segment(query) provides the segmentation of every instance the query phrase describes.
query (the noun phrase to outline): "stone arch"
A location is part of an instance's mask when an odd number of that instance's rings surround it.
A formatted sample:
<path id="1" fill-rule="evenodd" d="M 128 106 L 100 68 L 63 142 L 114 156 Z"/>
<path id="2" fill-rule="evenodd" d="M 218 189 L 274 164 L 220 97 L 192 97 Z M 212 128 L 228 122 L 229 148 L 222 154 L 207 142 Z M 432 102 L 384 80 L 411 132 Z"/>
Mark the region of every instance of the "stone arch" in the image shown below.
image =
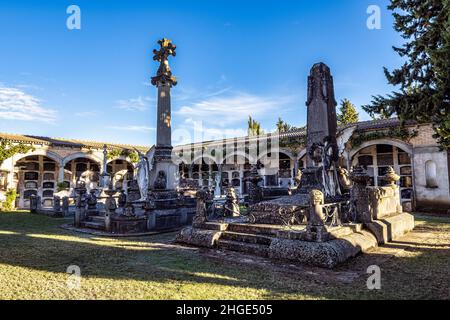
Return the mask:
<path id="1" fill-rule="evenodd" d="M 374 140 L 366 141 L 356 148 L 352 149 L 350 152 L 350 159 L 354 159 L 353 158 L 358 152 L 367 147 L 380 144 L 391 145 L 401 149 L 410 154 L 412 154 L 413 150 L 411 144 L 405 142 L 397 139 L 376 139 L 378 140 Z"/>
<path id="2" fill-rule="evenodd" d="M 245 152 L 239 151 L 237 152 L 233 152 L 229 154 L 224 157 L 221 164 L 226 164 L 226 160 L 232 157 L 238 156 L 248 160 L 250 164 L 251 163 L 256 163 L 256 161 L 249 155 L 251 154 L 246 154 Z"/>
<path id="3" fill-rule="evenodd" d="M 64 167 L 68 162 L 69 162 L 75 159 L 80 158 L 86 158 L 98 163 L 100 166 L 103 160 L 96 156 L 95 155 L 82 152 L 77 152 L 72 154 L 71 154 L 62 159 L 62 163 Z"/>
<path id="4" fill-rule="evenodd" d="M 61 166 L 63 162 L 63 158 L 58 154 L 52 151 L 44 149 L 35 149 L 37 150 L 26 152 L 28 153 L 23 153 L 17 154 L 12 157 L 13 162 L 13 166 L 20 160 L 27 157 L 32 156 L 45 156 L 51 159 Z"/>

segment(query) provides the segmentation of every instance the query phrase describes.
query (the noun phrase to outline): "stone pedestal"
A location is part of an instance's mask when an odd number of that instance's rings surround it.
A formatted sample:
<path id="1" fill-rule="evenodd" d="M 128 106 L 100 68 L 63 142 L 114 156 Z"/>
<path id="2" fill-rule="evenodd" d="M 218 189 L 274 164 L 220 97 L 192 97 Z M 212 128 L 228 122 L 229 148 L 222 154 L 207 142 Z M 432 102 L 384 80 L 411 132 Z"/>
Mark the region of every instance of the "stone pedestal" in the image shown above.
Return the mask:
<path id="1" fill-rule="evenodd" d="M 367 223 L 372 222 L 372 217 L 371 213 L 369 209 L 369 198 L 367 186 L 370 178 L 364 171 L 363 167 L 357 166 L 353 170 L 349 178 L 354 182 L 353 187 L 350 191 L 350 195 L 351 201 L 355 214 L 356 222 Z"/>

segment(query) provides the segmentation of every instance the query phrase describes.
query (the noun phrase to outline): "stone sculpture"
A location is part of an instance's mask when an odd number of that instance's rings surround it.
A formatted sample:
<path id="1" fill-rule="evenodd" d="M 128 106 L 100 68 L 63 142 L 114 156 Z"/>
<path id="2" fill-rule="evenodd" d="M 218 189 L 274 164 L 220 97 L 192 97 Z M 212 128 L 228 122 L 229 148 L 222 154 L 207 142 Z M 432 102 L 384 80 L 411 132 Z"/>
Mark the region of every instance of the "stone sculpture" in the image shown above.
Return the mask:
<path id="1" fill-rule="evenodd" d="M 125 192 L 126 191 L 122 189 L 121 191 L 120 189 L 120 193 L 118 199 L 118 204 L 119 208 L 124 208 L 127 202 L 127 196 Z"/>
<path id="2" fill-rule="evenodd" d="M 258 173 L 258 166 L 256 165 L 252 165 L 251 167 L 250 176 L 245 180 L 248 182 L 248 186 L 249 204 L 253 205 L 262 201 L 263 199 L 263 194 L 262 189 L 259 184 L 263 179 L 262 178 Z"/>
<path id="3" fill-rule="evenodd" d="M 208 191 L 204 189 L 199 189 L 196 194 L 197 204 L 196 209 L 196 213 L 193 219 L 193 224 L 201 224 L 207 221 L 207 213 L 206 202 L 209 198 L 210 197 Z"/>
<path id="4" fill-rule="evenodd" d="M 138 183 L 140 194 L 141 196 L 140 201 L 146 201 L 148 194 L 149 181 L 150 165 L 148 160 L 146 156 L 138 150 L 136 149 L 139 155 L 139 160 L 136 166 L 136 173 L 137 171 L 136 178 Z"/>
<path id="5" fill-rule="evenodd" d="M 157 177 L 155 181 L 154 188 L 158 190 L 165 190 L 167 187 L 167 179 L 166 174 L 163 170 L 159 171 Z"/>
<path id="6" fill-rule="evenodd" d="M 298 169 L 295 178 L 294 176 L 294 181 L 297 186 L 300 186 L 302 175 L 302 170 L 300 169 Z"/>
<path id="7" fill-rule="evenodd" d="M 324 224 L 326 219 L 323 209 L 324 201 L 324 194 L 319 190 L 312 190 L 309 195 L 310 195 L 310 209 L 308 217 L 306 237 L 308 241 L 323 242 L 328 240 L 328 233 L 326 228 Z"/>
<path id="8" fill-rule="evenodd" d="M 81 222 L 85 219 L 86 203 L 86 199 L 85 195 L 87 191 L 84 181 L 80 181 L 75 189 L 76 197 L 76 207 L 74 219 L 74 223 L 75 227 L 80 227 Z"/>
<path id="9" fill-rule="evenodd" d="M 66 196 L 62 198 L 62 212 L 63 216 L 67 216 L 69 213 L 69 197 Z"/>
<path id="10" fill-rule="evenodd" d="M 344 168 L 338 167 L 337 169 L 338 177 L 341 188 L 341 189 L 346 190 L 350 190 L 353 184 L 349 176 L 349 174 L 348 170 Z"/>
<path id="11" fill-rule="evenodd" d="M 236 217 L 240 216 L 240 210 L 237 196 L 236 195 L 235 189 L 233 187 L 227 188 L 226 199 L 224 206 L 224 216 L 229 217 Z"/>
<path id="12" fill-rule="evenodd" d="M 176 56 L 176 46 L 169 39 L 164 38 L 158 41 L 158 43 L 160 46 L 160 50 L 153 49 L 154 56 L 153 60 L 160 62 L 156 77 L 152 77 L 151 83 L 156 86 L 159 83 L 169 83 L 175 86 L 177 82 L 175 77 L 173 77 L 168 61 L 169 55 Z"/>
<path id="13" fill-rule="evenodd" d="M 87 198 L 87 200 L 88 210 L 92 211 L 97 209 L 97 200 L 96 191 L 93 189 L 91 189 L 89 194 Z"/>
<path id="14" fill-rule="evenodd" d="M 61 198 L 58 196 L 54 196 L 53 201 L 53 209 L 55 214 L 60 214 L 61 212 Z"/>
<path id="15" fill-rule="evenodd" d="M 123 215 L 127 217 L 135 217 L 135 209 L 132 203 L 128 202 L 123 209 Z"/>

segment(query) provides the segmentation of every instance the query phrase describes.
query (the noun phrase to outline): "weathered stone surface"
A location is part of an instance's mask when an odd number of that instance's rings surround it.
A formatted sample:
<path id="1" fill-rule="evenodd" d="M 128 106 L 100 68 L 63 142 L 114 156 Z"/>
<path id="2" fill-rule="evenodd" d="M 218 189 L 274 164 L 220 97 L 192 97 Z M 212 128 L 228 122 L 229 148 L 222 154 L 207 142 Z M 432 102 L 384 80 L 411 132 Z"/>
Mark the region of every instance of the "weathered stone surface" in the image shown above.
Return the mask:
<path id="1" fill-rule="evenodd" d="M 272 242 L 269 248 L 269 257 L 274 259 L 289 260 L 315 266 L 326 268 L 333 268 L 338 264 L 343 262 L 361 252 L 365 252 L 369 249 L 377 246 L 376 238 L 370 233 L 365 231 L 357 233 L 353 233 L 342 238 L 325 242 L 313 242 L 275 238 Z"/>
<path id="2" fill-rule="evenodd" d="M 190 227 L 183 228 L 174 241 L 202 247 L 212 248 L 216 246 L 217 242 L 220 237 L 222 233 L 218 231 L 212 230 L 208 230 Z"/>
<path id="3" fill-rule="evenodd" d="M 395 214 L 380 220 L 375 220 L 369 223 L 365 223 L 365 227 L 373 233 L 377 240 L 379 244 L 387 243 L 396 239 L 406 233 L 414 229 L 415 224 L 414 220 L 414 216 L 408 213 L 404 212 L 404 213 Z"/>
<path id="4" fill-rule="evenodd" d="M 300 194 L 294 194 L 296 195 L 281 197 L 273 200 L 261 202 L 251 206 L 250 209 L 250 218 L 252 219 L 251 223 L 274 224 L 284 225 L 288 223 L 297 224 L 304 221 L 304 215 L 308 209 L 308 195 Z"/>

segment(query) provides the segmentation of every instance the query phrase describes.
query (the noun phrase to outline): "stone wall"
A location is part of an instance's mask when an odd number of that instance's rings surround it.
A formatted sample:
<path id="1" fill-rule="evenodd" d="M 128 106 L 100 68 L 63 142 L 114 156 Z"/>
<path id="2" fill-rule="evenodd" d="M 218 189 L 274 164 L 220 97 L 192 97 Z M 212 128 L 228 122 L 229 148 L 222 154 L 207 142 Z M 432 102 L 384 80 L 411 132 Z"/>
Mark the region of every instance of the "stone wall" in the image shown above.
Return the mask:
<path id="1" fill-rule="evenodd" d="M 438 147 L 431 146 L 415 147 L 413 159 L 414 165 L 414 174 L 416 210 L 441 210 L 450 209 L 450 156 L 444 151 L 440 151 Z"/>

